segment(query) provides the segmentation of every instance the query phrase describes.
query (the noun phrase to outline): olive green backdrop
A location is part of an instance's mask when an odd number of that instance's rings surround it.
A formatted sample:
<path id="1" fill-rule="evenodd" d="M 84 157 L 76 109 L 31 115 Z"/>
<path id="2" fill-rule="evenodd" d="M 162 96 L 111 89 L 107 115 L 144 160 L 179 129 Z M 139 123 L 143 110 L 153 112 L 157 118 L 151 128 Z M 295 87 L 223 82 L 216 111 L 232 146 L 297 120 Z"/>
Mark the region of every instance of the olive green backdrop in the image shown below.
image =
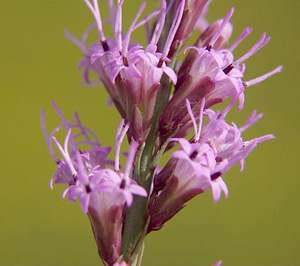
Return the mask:
<path id="1" fill-rule="evenodd" d="M 0 63 L 1 171 L 0 266 L 93 266 L 100 265 L 94 241 L 87 218 L 76 204 L 61 200 L 62 187 L 57 187 L 52 192 L 48 186 L 49 179 L 56 167 L 49 155 L 40 128 L 40 110 L 46 107 L 48 128 L 52 129 L 59 121 L 50 106 L 50 101 L 55 100 L 69 118 L 76 109 L 80 112 L 84 123 L 98 133 L 103 145 L 113 145 L 115 131 L 120 119 L 115 110 L 107 106 L 107 95 L 103 87 L 83 87 L 81 73 L 77 71 L 77 64 L 81 56 L 79 50 L 62 36 L 64 29 L 69 28 L 77 37 L 94 19 L 80 0 L 38 0 L 34 1 L 0 0 Z M 247 25 L 253 27 L 254 32 L 236 53 L 240 55 L 256 41 L 265 29 L 273 38 L 270 44 L 247 62 L 249 79 L 268 71 L 280 64 L 284 64 L 284 72 L 257 86 L 248 89 L 245 110 L 240 114 L 235 114 L 230 117 L 241 123 L 254 108 L 266 114 L 263 120 L 246 133 L 245 139 L 273 132 L 277 138 L 258 147 L 247 160 L 245 172 L 240 175 L 237 167 L 224 176 L 230 191 L 230 197 L 214 205 L 210 191 L 194 200 L 159 232 L 151 234 L 147 239 L 143 266 L 209 266 L 221 258 L 225 266 L 300 265 L 299 238 L 299 189 L 300 183 L 299 164 L 299 95 L 299 22 L 300 0 L 266 1 L 250 0 L 231 1 L 219 0 L 212 3 L 208 17 L 211 22 L 223 16 L 231 6 L 237 7 L 233 18 L 235 38 Z M 126 0 L 124 10 L 127 25 L 140 1 Z M 133 36 L 138 41 L 144 39 L 141 33 Z M 149 9 L 157 4 L 152 0 Z"/>

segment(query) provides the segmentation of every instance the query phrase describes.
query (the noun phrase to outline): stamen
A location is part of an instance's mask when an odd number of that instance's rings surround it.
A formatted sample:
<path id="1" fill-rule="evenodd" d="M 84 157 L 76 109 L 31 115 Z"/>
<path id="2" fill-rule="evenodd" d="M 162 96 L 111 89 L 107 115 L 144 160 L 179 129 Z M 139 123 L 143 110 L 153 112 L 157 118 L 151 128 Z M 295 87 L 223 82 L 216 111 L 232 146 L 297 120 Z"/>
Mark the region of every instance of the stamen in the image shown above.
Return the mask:
<path id="1" fill-rule="evenodd" d="M 262 113 L 257 115 L 257 111 L 255 110 L 254 110 L 245 122 L 243 126 L 239 128 L 240 132 L 244 132 L 246 130 L 254 124 L 259 120 L 261 119 L 263 115 Z"/>
<path id="2" fill-rule="evenodd" d="M 116 16 L 116 10 L 114 5 L 114 1 L 112 0 L 108 0 L 109 11 L 110 15 L 110 19 L 109 19 L 111 24 L 114 25 L 115 20 Z"/>
<path id="3" fill-rule="evenodd" d="M 146 22 L 144 27 L 147 41 L 147 43 L 150 43 L 151 39 L 151 31 L 150 27 L 149 22 Z"/>
<path id="4" fill-rule="evenodd" d="M 234 66 L 231 64 L 228 66 L 224 69 L 223 68 L 223 72 L 227 75 L 233 70 Z"/>
<path id="5" fill-rule="evenodd" d="M 216 179 L 222 175 L 222 173 L 221 172 L 217 172 L 211 175 L 211 179 L 212 181 Z"/>
<path id="6" fill-rule="evenodd" d="M 201 103 L 199 117 L 199 121 L 198 132 L 197 132 L 195 140 L 198 142 L 200 139 L 201 131 L 202 129 L 203 115 L 205 104 L 205 99 L 204 97 Z"/>
<path id="7" fill-rule="evenodd" d="M 123 56 L 122 57 L 124 66 L 128 67 L 129 65 L 127 57 Z"/>
<path id="8" fill-rule="evenodd" d="M 147 23 L 153 18 L 162 12 L 159 10 L 157 10 L 155 11 L 149 15 L 144 18 L 143 20 L 136 24 L 136 25 L 133 30 L 134 31 L 140 27 Z"/>
<path id="9" fill-rule="evenodd" d="M 212 38 L 207 48 L 210 47 L 210 50 L 214 45 L 216 41 L 217 41 L 221 34 L 224 28 L 231 18 L 234 12 L 234 8 L 231 8 L 229 12 L 228 12 L 226 16 L 223 20 L 223 21 L 218 30 Z"/>
<path id="10" fill-rule="evenodd" d="M 218 118 L 225 117 L 232 108 L 236 102 L 239 98 L 239 97 L 244 91 L 244 90 L 243 88 L 240 92 L 233 96 L 232 100 L 229 103 L 225 108 L 220 114 Z"/>
<path id="11" fill-rule="evenodd" d="M 64 199 L 68 193 L 70 189 L 70 187 L 66 188 L 62 195 L 62 199 Z"/>
<path id="12" fill-rule="evenodd" d="M 67 121 L 63 115 L 61 111 L 54 101 L 52 101 L 51 104 L 54 109 L 61 119 L 63 123 L 63 126 L 67 127 Z"/>
<path id="13" fill-rule="evenodd" d="M 143 2 L 141 6 L 132 23 L 129 28 L 125 38 L 124 40 L 123 55 L 125 56 L 127 55 L 129 43 L 131 35 L 134 29 L 134 27 L 142 13 L 145 8 L 146 4 L 146 2 Z"/>
<path id="14" fill-rule="evenodd" d="M 259 41 L 243 56 L 237 60 L 236 59 L 235 64 L 240 64 L 249 58 L 256 53 L 262 48 L 270 41 L 271 37 L 268 37 L 266 40 L 266 33 L 263 33 Z"/>
<path id="15" fill-rule="evenodd" d="M 46 127 L 45 118 L 45 109 L 42 109 L 41 114 L 41 122 L 43 134 L 46 140 L 47 145 L 49 149 L 51 156 L 52 157 L 54 161 L 59 163 L 59 160 L 55 154 L 53 148 L 51 144 L 51 140 L 48 135 Z"/>
<path id="16" fill-rule="evenodd" d="M 80 181 L 81 182 L 84 184 L 88 185 L 89 183 L 89 178 L 86 173 L 86 170 L 85 165 L 83 161 L 81 153 L 78 151 L 76 151 L 76 155 L 77 163 L 78 175 L 76 172 L 76 175 Z"/>
<path id="17" fill-rule="evenodd" d="M 104 51 L 109 51 L 109 47 L 107 41 L 106 40 L 102 40 L 101 43 L 102 46 Z"/>
<path id="18" fill-rule="evenodd" d="M 237 39 L 228 50 L 232 52 L 236 49 L 237 45 L 238 47 L 239 45 L 252 31 L 252 29 L 248 27 L 248 28 L 245 29 Z"/>
<path id="19" fill-rule="evenodd" d="M 243 144 L 245 144 L 245 148 L 246 147 L 253 145 L 256 145 L 260 143 L 264 142 L 268 140 L 274 139 L 276 137 L 272 134 L 268 134 L 270 135 L 266 135 L 261 137 L 255 138 L 249 141 L 247 141 Z"/>
<path id="20" fill-rule="evenodd" d="M 90 141 L 89 135 L 87 133 L 84 126 L 81 123 L 80 117 L 79 116 L 77 112 L 76 111 L 75 116 L 74 114 L 77 123 L 77 127 L 79 128 L 81 134 L 85 137 L 87 141 Z"/>
<path id="21" fill-rule="evenodd" d="M 72 42 L 80 49 L 82 53 L 86 56 L 88 55 L 88 52 L 85 46 L 80 40 L 75 37 L 67 30 L 65 30 L 64 34 L 66 38 Z"/>
<path id="22" fill-rule="evenodd" d="M 194 150 L 190 156 L 189 156 L 191 160 L 193 160 L 197 157 L 198 153 L 198 152 L 196 149 L 195 152 Z"/>
<path id="23" fill-rule="evenodd" d="M 92 192 L 91 188 L 89 184 L 87 184 L 86 186 L 85 184 L 86 193 L 88 193 Z"/>
<path id="24" fill-rule="evenodd" d="M 170 50 L 171 46 L 176 34 L 180 24 L 182 18 L 185 5 L 185 0 L 182 0 L 178 6 L 175 16 L 174 20 L 170 28 L 168 36 L 161 56 L 161 61 L 163 61 L 164 62 Z"/>
<path id="25" fill-rule="evenodd" d="M 153 45 L 157 45 L 158 42 L 165 24 L 166 12 L 167 5 L 166 0 L 163 0 L 162 3 L 161 10 L 161 14 L 160 19 L 159 19 L 153 32 L 152 38 L 150 44 Z"/>
<path id="26" fill-rule="evenodd" d="M 124 0 L 118 0 L 118 6 L 116 16 L 114 32 L 115 30 L 115 38 L 119 51 L 122 52 L 122 5 Z"/>
<path id="27" fill-rule="evenodd" d="M 206 50 L 208 50 L 210 52 L 212 48 L 212 45 L 208 44 L 206 48 Z"/>
<path id="28" fill-rule="evenodd" d="M 123 178 L 120 185 L 120 189 L 124 189 L 126 184 L 126 180 L 124 179 Z"/>
<path id="29" fill-rule="evenodd" d="M 161 57 L 157 65 L 158 68 L 161 68 L 164 62 L 164 61 Z"/>
<path id="30" fill-rule="evenodd" d="M 101 15 L 98 4 L 98 0 L 93 0 L 93 5 L 91 4 L 89 0 L 84 0 L 84 1 L 93 14 L 96 21 L 97 26 L 100 38 L 101 43 L 106 40 L 105 36 L 104 35 L 102 22 Z"/>
<path id="31" fill-rule="evenodd" d="M 188 99 L 187 97 L 186 99 L 186 104 L 187 110 L 192 121 L 194 128 L 195 134 L 194 138 L 196 141 L 196 137 L 198 132 L 196 120 L 192 111 L 191 105 L 189 100 Z"/>
<path id="32" fill-rule="evenodd" d="M 127 161 L 124 170 L 124 178 L 125 180 L 129 180 L 129 175 L 131 171 L 132 167 L 136 152 L 139 146 L 139 144 L 133 140 L 132 140 L 130 144 L 129 152 L 127 157 Z"/>
<path id="33" fill-rule="evenodd" d="M 57 173 L 54 173 L 51 178 L 49 184 L 50 189 L 53 190 L 54 188 L 54 182 L 55 174 Z"/>
<path id="34" fill-rule="evenodd" d="M 68 149 L 68 145 L 71 133 L 71 129 L 70 128 L 65 139 L 64 146 L 64 148 L 62 148 L 62 147 L 59 143 L 55 137 L 52 137 L 53 141 L 54 141 L 58 148 L 65 160 L 69 167 L 72 174 L 73 175 L 77 175 L 77 172 L 74 167 L 72 163 L 71 159 L 69 155 Z"/>
<path id="35" fill-rule="evenodd" d="M 269 72 L 257 78 L 253 79 L 249 81 L 244 82 L 245 87 L 249 87 L 257 84 L 264 81 L 265 80 L 274 75 L 282 71 L 283 66 L 278 66 L 277 68 L 272 71 Z"/>
<path id="36" fill-rule="evenodd" d="M 126 134 L 129 128 L 129 123 L 126 124 L 124 128 L 123 130 L 123 128 L 125 121 L 123 118 L 117 130 L 116 138 L 115 151 L 115 169 L 118 173 L 119 169 L 119 165 L 120 151 L 121 145 Z"/>

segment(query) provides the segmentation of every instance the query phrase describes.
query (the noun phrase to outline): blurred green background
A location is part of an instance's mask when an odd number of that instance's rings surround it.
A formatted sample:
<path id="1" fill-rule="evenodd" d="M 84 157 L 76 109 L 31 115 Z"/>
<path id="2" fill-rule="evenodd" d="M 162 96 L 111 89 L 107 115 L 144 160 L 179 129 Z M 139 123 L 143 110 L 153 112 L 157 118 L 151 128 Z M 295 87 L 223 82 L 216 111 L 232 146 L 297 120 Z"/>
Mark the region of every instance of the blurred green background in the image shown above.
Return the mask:
<path id="1" fill-rule="evenodd" d="M 100 265 L 88 219 L 76 204 L 61 200 L 62 187 L 57 187 L 52 192 L 48 186 L 49 179 L 56 167 L 49 155 L 40 127 L 40 110 L 46 107 L 48 128 L 52 129 L 59 121 L 50 106 L 50 101 L 55 100 L 69 118 L 75 109 L 80 113 L 84 123 L 98 133 L 103 145 L 113 145 L 115 131 L 120 119 L 115 110 L 107 106 L 108 96 L 103 88 L 83 86 L 81 74 L 76 68 L 81 55 L 79 50 L 63 37 L 64 28 L 68 28 L 78 37 L 94 19 L 80 0 L 40 0 L 32 1 L 0 0 L 0 30 L 1 34 L 0 65 L 1 164 L 1 191 L 0 196 L 1 208 L 0 231 L 0 265 L 13 266 L 87 266 Z M 194 200 L 159 232 L 151 234 L 147 239 L 143 266 L 195 266 L 209 266 L 221 258 L 225 266 L 300 265 L 299 188 L 300 184 L 299 165 L 299 118 L 299 22 L 300 0 L 256 0 L 218 0 L 211 5 L 208 17 L 210 23 L 223 16 L 233 6 L 237 7 L 232 21 L 234 25 L 234 38 L 247 26 L 253 27 L 254 32 L 236 53 L 241 56 L 257 39 L 265 29 L 273 38 L 270 44 L 247 62 L 248 69 L 246 78 L 250 79 L 266 72 L 280 64 L 284 64 L 284 72 L 248 90 L 246 98 L 246 106 L 242 113 L 229 117 L 240 123 L 255 109 L 266 114 L 264 119 L 246 133 L 245 139 L 273 132 L 277 138 L 258 147 L 247 160 L 245 172 L 240 175 L 237 167 L 225 175 L 230 192 L 229 198 L 214 205 L 209 191 Z M 124 17 L 131 20 L 140 1 L 125 0 Z M 140 33 L 133 36 L 136 40 L 142 41 L 144 36 Z M 157 3 L 151 0 L 148 9 L 153 8 Z M 107 17 L 106 7 L 104 9 L 103 16 Z"/>

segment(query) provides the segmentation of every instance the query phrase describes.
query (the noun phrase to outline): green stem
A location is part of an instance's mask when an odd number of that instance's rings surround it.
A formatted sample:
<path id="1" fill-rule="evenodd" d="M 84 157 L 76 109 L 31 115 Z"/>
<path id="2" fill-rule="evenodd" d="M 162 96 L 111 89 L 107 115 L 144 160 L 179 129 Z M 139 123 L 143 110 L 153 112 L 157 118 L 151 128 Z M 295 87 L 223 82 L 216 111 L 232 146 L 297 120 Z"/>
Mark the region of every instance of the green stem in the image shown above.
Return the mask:
<path id="1" fill-rule="evenodd" d="M 135 176 L 135 179 L 140 181 L 140 185 L 142 185 L 147 191 L 149 193 L 152 180 L 153 169 L 150 167 L 152 161 L 156 138 L 157 138 L 159 126 L 159 118 L 165 106 L 168 101 L 171 89 L 170 82 L 168 77 L 164 75 L 161 84 L 161 88 L 158 90 L 156 103 L 154 113 L 152 120 L 152 125 L 141 156 L 140 165 L 140 171 L 135 171 L 139 173 L 139 176 Z M 140 239 L 141 234 L 144 229 L 147 206 L 148 202 L 148 198 L 144 198 L 135 196 L 132 206 L 127 210 L 126 215 L 124 226 L 122 244 L 122 249 L 121 251 L 124 257 L 124 260 L 128 262 L 131 258 L 132 253 L 138 241 L 142 241 Z"/>
<path id="2" fill-rule="evenodd" d="M 155 107 L 150 131 L 145 143 L 141 147 L 138 155 L 134 178 L 139 184 L 145 188 L 149 195 L 153 174 L 155 167 L 153 164 L 153 160 L 156 155 L 155 146 L 159 130 L 159 120 L 169 100 L 172 87 L 171 79 L 164 74 L 161 80 L 161 86 L 157 94 Z M 121 254 L 122 254 L 126 262 L 130 262 L 135 252 L 139 252 L 139 247 L 136 246 L 142 242 L 147 232 L 148 227 L 147 223 L 148 219 L 145 220 L 147 213 L 148 198 L 138 197 L 140 196 L 134 196 L 134 200 L 131 207 L 126 212 L 126 216 L 123 230 Z M 173 68 L 176 63 L 178 54 L 177 52 L 170 65 Z"/>

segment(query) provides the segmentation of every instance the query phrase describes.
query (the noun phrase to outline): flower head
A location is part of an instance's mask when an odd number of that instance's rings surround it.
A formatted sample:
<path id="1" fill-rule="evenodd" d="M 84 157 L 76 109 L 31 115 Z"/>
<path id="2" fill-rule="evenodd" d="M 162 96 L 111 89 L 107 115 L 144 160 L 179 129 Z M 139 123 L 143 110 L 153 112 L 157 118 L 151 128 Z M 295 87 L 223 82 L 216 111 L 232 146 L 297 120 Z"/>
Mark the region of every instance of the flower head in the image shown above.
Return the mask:
<path id="1" fill-rule="evenodd" d="M 248 141 L 244 142 L 241 136 L 242 132 L 256 122 L 261 116 L 253 113 L 242 127 L 238 128 L 235 124 L 229 125 L 225 119 L 226 115 L 233 106 L 239 96 L 237 95 L 221 113 L 208 109 L 204 111 L 205 99 L 201 102 L 199 115 L 199 119 L 195 118 L 189 100 L 186 100 L 186 107 L 194 128 L 195 134 L 191 142 L 183 138 L 172 138 L 168 141 L 180 143 L 180 149 L 171 155 L 171 160 L 155 178 L 155 185 L 154 192 L 152 196 L 152 205 L 150 209 L 151 223 L 151 230 L 157 230 L 168 220 L 174 216 L 177 212 L 183 208 L 185 202 L 197 195 L 211 188 L 215 204 L 219 201 L 222 192 L 228 197 L 228 189 L 221 176 L 230 169 L 235 164 L 240 162 L 243 168 L 245 159 L 257 144 L 273 138 L 273 135 L 268 135 Z M 203 116 L 207 116 L 209 120 L 203 127 Z M 200 122 L 198 127 L 197 120 Z"/>
<path id="2" fill-rule="evenodd" d="M 258 83 L 281 71 L 282 67 L 280 66 L 268 73 L 249 81 L 243 81 L 244 73 L 246 68 L 244 62 L 265 46 L 271 39 L 264 33 L 258 42 L 245 54 L 237 60 L 234 59 L 233 51 L 251 32 L 251 28 L 246 28 L 237 40 L 228 48 L 224 48 L 231 35 L 232 27 L 229 21 L 234 11 L 233 7 L 227 14 L 223 20 L 220 20 L 210 26 L 200 37 L 195 45 L 186 49 L 189 53 L 183 62 L 179 70 L 179 76 L 174 95 L 167 105 L 166 109 L 161 118 L 161 133 L 163 142 L 173 132 L 179 127 L 180 129 L 178 133 L 182 135 L 187 133 L 191 127 L 187 128 L 186 124 L 189 119 L 186 108 L 184 108 L 184 102 L 187 97 L 191 103 L 193 108 L 199 106 L 204 97 L 206 101 L 205 108 L 208 108 L 228 98 L 239 95 L 239 111 L 244 107 L 244 93 L 245 89 Z"/>
<path id="3" fill-rule="evenodd" d="M 52 104 L 63 122 L 48 135 L 45 125 L 45 111 L 42 112 L 43 131 L 52 157 L 57 164 L 57 169 L 50 180 L 51 188 L 58 183 L 67 185 L 62 197 L 74 202 L 79 201 L 82 209 L 89 217 L 102 261 L 107 266 L 129 266 L 134 262 L 146 234 L 154 230 L 158 230 L 170 219 L 184 207 L 185 203 L 197 195 L 211 189 L 214 202 L 218 202 L 223 194 L 228 197 L 228 189 L 223 179 L 224 174 L 239 162 L 243 171 L 246 158 L 258 144 L 275 137 L 269 134 L 245 142 L 242 136 L 243 132 L 257 122 L 263 116 L 254 111 L 241 127 L 227 121 L 227 114 L 238 101 L 239 111 L 243 110 L 246 89 L 281 71 L 281 66 L 257 78 L 245 82 L 246 61 L 266 45 L 271 40 L 265 33 L 241 58 L 235 58 L 234 51 L 251 32 L 252 28 L 246 28 L 230 47 L 228 45 L 233 29 L 230 20 L 234 12 L 234 7 L 224 17 L 209 25 L 205 19 L 210 0 L 161 0 L 161 7 L 149 15 L 142 18 L 146 3 L 141 4 L 128 29 L 123 27 L 123 8 L 124 0 L 108 0 L 109 16 L 105 23 L 111 24 L 113 36 L 107 37 L 99 5 L 98 0 L 83 0 L 95 19 L 95 24 L 89 27 L 79 41 L 67 31 L 65 36 L 76 44 L 84 55 L 78 66 L 83 72 L 86 83 L 90 82 L 89 71 L 94 71 L 104 85 L 112 101 L 123 118 L 117 130 L 115 142 L 115 157 L 113 162 L 107 159 L 111 149 L 101 146 L 96 135 L 82 124 L 76 113 L 74 122 L 67 121 L 57 106 Z M 143 45 L 132 41 L 134 32 L 142 26 L 146 26 L 147 44 Z M 127 160 L 123 169 L 120 163 L 121 144 L 127 135 L 130 148 L 126 154 Z M 159 168 L 159 161 L 165 152 L 178 144 L 179 148 L 171 153 L 170 159 L 162 169 Z M 192 31 L 199 28 L 203 31 L 193 46 L 184 47 Z M 98 40 L 91 45 L 87 45 L 87 38 L 92 29 L 97 29 Z M 211 107 L 227 99 L 230 103 L 221 111 Z M 186 55 L 181 64 L 177 62 L 181 51 Z M 59 140 L 60 131 L 66 132 L 63 144 Z M 186 138 L 192 130 L 194 134 L 190 140 Z M 60 155 L 55 154 L 54 143 Z M 215 266 L 222 265 L 220 260 Z"/>
<path id="4" fill-rule="evenodd" d="M 57 166 L 57 170 L 52 176 L 50 184 L 51 188 L 53 188 L 53 183 L 70 185 L 77 181 L 78 167 L 80 168 L 84 167 L 86 171 L 95 171 L 103 168 L 107 165 L 113 164 L 112 162 L 106 159 L 110 152 L 111 148 L 107 147 L 103 148 L 94 132 L 82 125 L 78 114 L 75 112 L 75 122 L 67 121 L 60 110 L 54 102 L 52 104 L 54 109 L 60 117 L 63 123 L 53 130 L 50 135 L 48 135 L 45 124 L 45 110 L 42 111 L 42 123 L 44 135 L 46 139 L 50 153 Z M 65 140 L 64 147 L 59 144 L 54 135 L 63 129 L 67 130 L 68 133 Z M 56 144 L 63 158 L 59 160 L 55 153 L 53 147 L 53 142 Z M 80 156 L 77 156 L 79 152 Z M 78 160 L 80 157 L 80 163 Z"/>
<path id="5" fill-rule="evenodd" d="M 69 200 L 74 202 L 78 199 L 82 209 L 90 218 L 95 237 L 97 241 L 100 255 L 102 259 L 105 263 L 111 264 L 119 257 L 122 237 L 122 214 L 125 205 L 130 206 L 133 200 L 133 195 L 147 197 L 147 192 L 134 181 L 131 176 L 135 155 L 139 145 L 134 141 L 131 142 L 126 165 L 123 172 L 120 171 L 119 160 L 119 156 L 121 144 L 129 128 L 129 124 L 127 124 L 123 131 L 124 121 L 123 119 L 117 131 L 116 144 L 116 151 L 115 162 L 111 162 L 106 159 L 110 151 L 110 147 L 102 148 L 95 134 L 90 130 L 82 125 L 78 115 L 79 114 L 75 114 L 75 123 L 66 120 L 55 103 L 52 105 L 62 120 L 62 124 L 58 127 L 49 135 L 46 130 L 45 123 L 45 111 L 42 111 L 42 123 L 46 139 L 52 156 L 56 163 L 58 168 L 51 178 L 51 188 L 53 183 L 62 183 L 68 185 L 63 194 L 63 198 L 67 196 Z M 62 146 L 54 135 L 63 128 L 67 130 L 65 140 Z M 57 147 L 63 159 L 58 159 L 52 146 L 53 142 Z M 111 165 L 116 165 L 114 170 L 107 167 Z"/>

